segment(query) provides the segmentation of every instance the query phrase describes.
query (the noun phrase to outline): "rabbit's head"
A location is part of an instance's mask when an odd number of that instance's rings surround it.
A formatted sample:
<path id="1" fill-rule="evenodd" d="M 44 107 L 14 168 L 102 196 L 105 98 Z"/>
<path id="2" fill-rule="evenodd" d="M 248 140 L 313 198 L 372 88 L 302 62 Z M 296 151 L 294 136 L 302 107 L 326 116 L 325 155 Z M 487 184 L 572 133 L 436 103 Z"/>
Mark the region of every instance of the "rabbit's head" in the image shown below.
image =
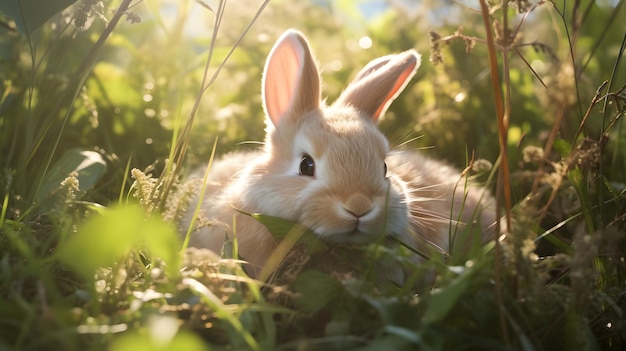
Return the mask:
<path id="1" fill-rule="evenodd" d="M 407 230 L 408 214 L 406 199 L 401 183 L 388 176 L 385 160 L 389 151 L 388 142 L 375 124 L 395 97 L 402 91 L 420 64 L 420 56 L 413 50 L 376 59 L 363 68 L 334 104 L 327 107 L 321 98 L 320 75 L 306 39 L 296 31 L 290 30 L 281 36 L 270 53 L 265 66 L 263 82 L 263 99 L 267 122 L 264 159 L 256 161 L 256 170 L 249 175 L 243 197 L 243 205 L 250 210 L 299 222 L 311 229 L 324 240 L 337 243 L 359 244 L 374 241 L 379 235 L 400 235 Z"/>

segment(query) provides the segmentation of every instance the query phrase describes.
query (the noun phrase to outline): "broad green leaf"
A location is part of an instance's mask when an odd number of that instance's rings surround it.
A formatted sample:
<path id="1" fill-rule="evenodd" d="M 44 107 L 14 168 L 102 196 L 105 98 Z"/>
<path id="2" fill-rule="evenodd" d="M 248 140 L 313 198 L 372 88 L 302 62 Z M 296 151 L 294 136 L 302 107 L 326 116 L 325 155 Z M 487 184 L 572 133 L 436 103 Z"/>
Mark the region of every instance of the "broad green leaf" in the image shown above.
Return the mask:
<path id="1" fill-rule="evenodd" d="M 81 274 L 86 278 L 92 277 L 95 271 L 99 268 L 112 266 L 134 249 L 144 247 L 148 249 L 152 257 L 160 257 L 166 264 L 167 272 L 173 276 L 177 274 L 179 265 L 178 261 L 180 244 L 175 228 L 155 217 L 146 218 L 144 211 L 139 207 L 117 207 L 105 210 L 103 214 L 94 216 L 79 226 L 77 232 L 59 245 L 57 253 L 61 261 Z"/>
<path id="2" fill-rule="evenodd" d="M 45 176 L 43 180 L 42 185 L 37 194 L 36 200 L 39 204 L 52 195 L 55 191 L 60 188 L 62 181 L 71 175 L 75 176 L 79 183 L 79 191 L 82 193 L 93 187 L 100 179 L 106 171 L 107 166 L 105 161 L 101 155 L 94 151 L 89 151 L 76 148 L 69 150 L 52 166 L 50 170 Z"/>
<path id="3" fill-rule="evenodd" d="M 19 31 L 25 34 L 31 33 L 42 25 L 52 17 L 75 2 L 77 0 L 4 0 L 0 2 L 0 11 L 6 15 L 13 18 Z"/>

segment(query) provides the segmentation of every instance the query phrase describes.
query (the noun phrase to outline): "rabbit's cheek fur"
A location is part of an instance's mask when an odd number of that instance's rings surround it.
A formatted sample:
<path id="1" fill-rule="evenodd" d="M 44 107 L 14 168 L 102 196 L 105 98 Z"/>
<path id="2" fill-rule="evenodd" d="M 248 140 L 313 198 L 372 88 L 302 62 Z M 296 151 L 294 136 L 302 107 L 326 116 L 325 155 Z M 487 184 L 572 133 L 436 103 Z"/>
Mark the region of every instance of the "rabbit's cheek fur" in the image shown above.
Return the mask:
<path id="1" fill-rule="evenodd" d="M 300 211 L 300 207 L 295 204 L 303 191 L 306 186 L 307 181 L 296 175 L 266 175 L 261 176 L 256 182 L 247 184 L 243 188 L 242 195 L 244 206 L 246 211 L 262 213 L 266 215 L 278 217 L 294 221 L 298 219 Z"/>

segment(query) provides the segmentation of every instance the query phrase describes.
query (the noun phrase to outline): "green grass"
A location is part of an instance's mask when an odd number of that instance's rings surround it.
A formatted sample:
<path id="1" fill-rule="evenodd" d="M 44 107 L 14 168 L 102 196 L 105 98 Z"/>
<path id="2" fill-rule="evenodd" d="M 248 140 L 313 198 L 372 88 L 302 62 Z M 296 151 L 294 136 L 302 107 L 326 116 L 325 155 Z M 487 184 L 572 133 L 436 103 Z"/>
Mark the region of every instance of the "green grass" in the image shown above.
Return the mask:
<path id="1" fill-rule="evenodd" d="M 625 16 L 624 2 L 553 2 L 534 4 L 523 1 L 482 9 L 425 2 L 417 13 L 395 7 L 367 19 L 346 2 L 319 4 L 278 2 L 232 11 L 237 5 L 220 1 L 214 8 L 181 1 L 176 14 L 164 12 L 160 1 L 116 1 L 83 1 L 63 14 L 59 1 L 39 10 L 49 18 L 10 19 L 16 9 L 1 5 L 0 68 L 0 186 L 0 349 L 25 350 L 53 349 L 74 350 L 234 349 L 269 350 L 315 349 L 412 350 L 619 350 L 626 347 L 626 264 L 626 146 L 623 120 L 626 104 L 624 57 L 626 35 L 618 20 Z M 283 238 L 285 247 L 257 281 L 247 277 L 237 256 L 237 242 L 226 242 L 222 255 L 187 247 L 187 239 L 172 222 L 185 199 L 174 197 L 188 171 L 238 146 L 243 140 L 262 140 L 263 117 L 258 97 L 261 67 L 273 40 L 304 13 L 311 14 L 297 24 L 308 34 L 322 65 L 341 59 L 341 71 L 324 65 L 325 87 L 331 101 L 354 73 L 370 58 L 416 46 L 430 60 L 391 108 L 381 127 L 394 145 L 410 139 L 409 146 L 446 159 L 459 167 L 488 160 L 495 165 L 492 174 L 475 176 L 493 185 L 505 223 L 512 223 L 506 241 L 448 253 L 421 252 L 430 258 L 418 266 L 408 259 L 410 248 L 391 249 L 375 244 L 360 248 L 336 248 L 330 253 L 303 228 L 275 218 L 256 215 L 276 235 Z M 377 281 L 370 262 L 389 259 L 411 273 L 403 286 Z M 191 36 L 184 30 L 198 12 L 211 29 Z M 374 41 L 371 50 L 350 49 L 350 39 L 366 35 Z M 63 18 L 86 19 L 90 24 L 79 30 Z"/>

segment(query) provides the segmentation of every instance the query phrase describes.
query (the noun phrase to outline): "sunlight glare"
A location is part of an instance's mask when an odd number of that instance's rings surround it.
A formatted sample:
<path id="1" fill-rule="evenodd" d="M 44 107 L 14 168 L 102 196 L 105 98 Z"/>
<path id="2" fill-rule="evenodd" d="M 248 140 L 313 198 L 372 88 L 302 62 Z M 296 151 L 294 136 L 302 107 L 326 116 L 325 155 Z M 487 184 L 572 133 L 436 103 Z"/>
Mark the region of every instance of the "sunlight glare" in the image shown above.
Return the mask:
<path id="1" fill-rule="evenodd" d="M 462 92 L 460 92 L 456 94 L 454 98 L 454 101 L 458 103 L 464 101 L 466 97 L 466 94 Z"/>
<path id="2" fill-rule="evenodd" d="M 371 38 L 367 36 L 364 36 L 359 39 L 358 44 L 362 49 L 367 49 L 371 48 L 372 44 L 372 40 Z"/>

